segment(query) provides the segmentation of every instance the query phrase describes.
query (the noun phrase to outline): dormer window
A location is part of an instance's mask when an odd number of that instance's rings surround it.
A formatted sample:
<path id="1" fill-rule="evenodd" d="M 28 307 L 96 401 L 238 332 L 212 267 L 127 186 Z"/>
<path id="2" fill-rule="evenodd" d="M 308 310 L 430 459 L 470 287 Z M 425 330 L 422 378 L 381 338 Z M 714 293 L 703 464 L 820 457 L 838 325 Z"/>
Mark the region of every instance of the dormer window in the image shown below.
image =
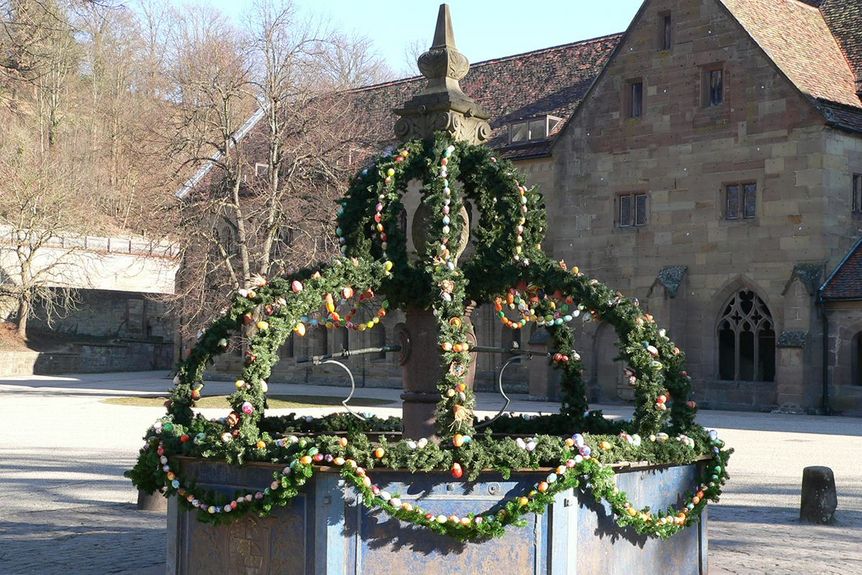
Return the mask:
<path id="1" fill-rule="evenodd" d="M 509 125 L 509 143 L 513 144 L 545 139 L 550 135 L 561 121 L 561 118 L 549 115 L 531 119 L 518 121 Z"/>

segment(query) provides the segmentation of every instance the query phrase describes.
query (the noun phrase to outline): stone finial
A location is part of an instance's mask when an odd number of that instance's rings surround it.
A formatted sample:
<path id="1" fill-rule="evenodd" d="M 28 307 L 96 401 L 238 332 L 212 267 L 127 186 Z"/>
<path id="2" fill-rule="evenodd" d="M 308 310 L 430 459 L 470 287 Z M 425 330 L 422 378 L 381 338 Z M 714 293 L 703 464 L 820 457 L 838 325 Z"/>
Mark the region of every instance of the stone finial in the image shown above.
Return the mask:
<path id="1" fill-rule="evenodd" d="M 469 60 L 456 48 L 448 5 L 442 4 L 440 8 L 432 46 L 429 50 L 419 56 L 417 63 L 420 71 L 428 80 L 428 85 L 424 93 L 443 92 L 450 90 L 465 98 L 458 81 L 464 78 L 469 70 Z"/>
<path id="2" fill-rule="evenodd" d="M 433 138 L 434 133 L 441 130 L 449 132 L 457 139 L 473 143 L 480 143 L 489 139 L 491 135 L 491 129 L 488 122 L 489 114 L 461 90 L 459 80 L 465 77 L 469 69 L 469 60 L 456 48 L 448 4 L 441 4 L 432 46 L 418 58 L 419 69 L 428 81 L 426 88 L 405 104 L 403 108 L 394 111 L 401 117 L 395 125 L 396 136 L 402 140 L 417 138 Z"/>

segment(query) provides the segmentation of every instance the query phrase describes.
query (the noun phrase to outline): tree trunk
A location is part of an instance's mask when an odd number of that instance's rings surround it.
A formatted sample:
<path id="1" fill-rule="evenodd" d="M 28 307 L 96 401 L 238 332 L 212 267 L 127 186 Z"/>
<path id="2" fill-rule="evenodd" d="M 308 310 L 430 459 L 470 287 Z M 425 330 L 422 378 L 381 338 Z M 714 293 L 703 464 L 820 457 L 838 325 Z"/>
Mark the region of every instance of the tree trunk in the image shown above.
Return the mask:
<path id="1" fill-rule="evenodd" d="M 27 341 L 27 325 L 31 309 L 31 305 L 28 296 L 22 296 L 18 303 L 17 322 L 17 330 L 18 334 L 23 340 Z"/>

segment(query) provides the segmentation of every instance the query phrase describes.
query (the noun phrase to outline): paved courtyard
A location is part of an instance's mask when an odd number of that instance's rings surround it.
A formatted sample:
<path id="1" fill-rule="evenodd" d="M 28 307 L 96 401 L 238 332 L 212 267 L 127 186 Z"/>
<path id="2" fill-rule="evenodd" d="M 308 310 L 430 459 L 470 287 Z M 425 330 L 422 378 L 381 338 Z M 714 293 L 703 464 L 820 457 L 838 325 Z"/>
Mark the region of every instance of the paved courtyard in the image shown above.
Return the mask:
<path id="1" fill-rule="evenodd" d="M 161 574 L 165 555 L 164 515 L 135 510 L 136 491 L 121 474 L 132 464 L 146 427 L 163 412 L 160 408 L 107 405 L 100 400 L 112 395 L 163 394 L 170 383 L 166 372 L 0 379 L 0 399 L 4 411 L 0 446 L 0 574 L 113 574 L 144 575 Z M 710 507 L 710 574 L 726 574 L 862 574 L 862 419 L 705 411 L 700 416 L 701 424 L 719 429 L 724 439 L 736 449 L 730 468 L 732 478 L 721 503 Z M 798 522 L 799 487 L 803 466 L 824 464 L 834 469 L 840 499 L 836 524 L 828 526 L 803 525 Z M 334 395 L 343 390 L 337 388 L 273 384 L 273 393 Z M 513 406 L 516 411 L 556 412 L 556 405 L 515 400 Z M 357 396 L 398 399 L 397 390 L 362 389 Z M 501 402 L 492 394 L 479 394 L 479 409 L 492 410 Z M 228 393 L 228 383 L 213 383 L 207 390 Z M 627 415 L 626 408 L 603 406 L 607 414 Z M 381 414 L 396 413 L 396 408 L 374 408 Z"/>

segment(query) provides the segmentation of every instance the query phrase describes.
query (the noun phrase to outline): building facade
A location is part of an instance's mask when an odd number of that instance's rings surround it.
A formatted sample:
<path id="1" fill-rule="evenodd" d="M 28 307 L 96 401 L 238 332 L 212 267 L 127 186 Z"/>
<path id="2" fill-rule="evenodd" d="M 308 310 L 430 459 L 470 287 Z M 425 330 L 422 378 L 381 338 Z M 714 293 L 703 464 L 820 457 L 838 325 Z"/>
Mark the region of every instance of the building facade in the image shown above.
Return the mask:
<path id="1" fill-rule="evenodd" d="M 646 0 L 625 33 L 476 64 L 462 82 L 463 91 L 492 113 L 493 146 L 501 157 L 510 158 L 545 195 L 550 219 L 545 250 L 640 301 L 685 351 L 698 403 L 714 408 L 862 413 L 862 289 L 859 239 L 862 229 L 862 6 L 855 0 Z M 344 382 L 343 374 L 295 364 L 298 357 L 393 342 L 397 313 L 378 334 L 317 331 L 286 346 L 273 378 L 288 381 Z M 632 396 L 617 355 L 614 330 L 600 323 L 578 325 L 577 346 L 586 366 L 592 401 L 623 402 Z M 379 150 L 392 144 L 393 111 L 423 88 L 421 79 L 414 78 L 355 90 L 344 99 L 378 131 Z M 358 380 L 368 385 L 401 386 L 397 359 L 380 356 L 351 359 Z M 554 397 L 553 373 L 536 362 L 507 372 L 507 384 L 530 390 L 535 397 Z M 474 315 L 479 344 L 511 347 L 514 338 L 484 305 Z M 490 388 L 505 358 L 499 355 L 478 356 L 478 386 Z M 531 334 L 515 334 L 515 342 L 525 347 Z M 237 371 L 241 355 L 223 360 Z"/>
<path id="2" fill-rule="evenodd" d="M 823 311 L 817 299 L 819 286 L 860 235 L 858 208 L 853 202 L 854 175 L 862 171 L 862 112 L 853 69 L 817 4 L 793 0 L 647 0 L 609 62 L 553 147 L 555 174 L 550 212 L 553 252 L 643 303 L 686 352 L 697 400 L 703 405 L 718 408 L 815 410 L 824 407 Z M 627 396 L 621 365 L 614 361 L 615 333 L 600 324 L 583 333 L 595 395 L 604 401 Z M 838 365 L 852 360 L 834 355 L 830 382 L 844 399 L 841 410 L 862 409 L 852 381 Z"/>

